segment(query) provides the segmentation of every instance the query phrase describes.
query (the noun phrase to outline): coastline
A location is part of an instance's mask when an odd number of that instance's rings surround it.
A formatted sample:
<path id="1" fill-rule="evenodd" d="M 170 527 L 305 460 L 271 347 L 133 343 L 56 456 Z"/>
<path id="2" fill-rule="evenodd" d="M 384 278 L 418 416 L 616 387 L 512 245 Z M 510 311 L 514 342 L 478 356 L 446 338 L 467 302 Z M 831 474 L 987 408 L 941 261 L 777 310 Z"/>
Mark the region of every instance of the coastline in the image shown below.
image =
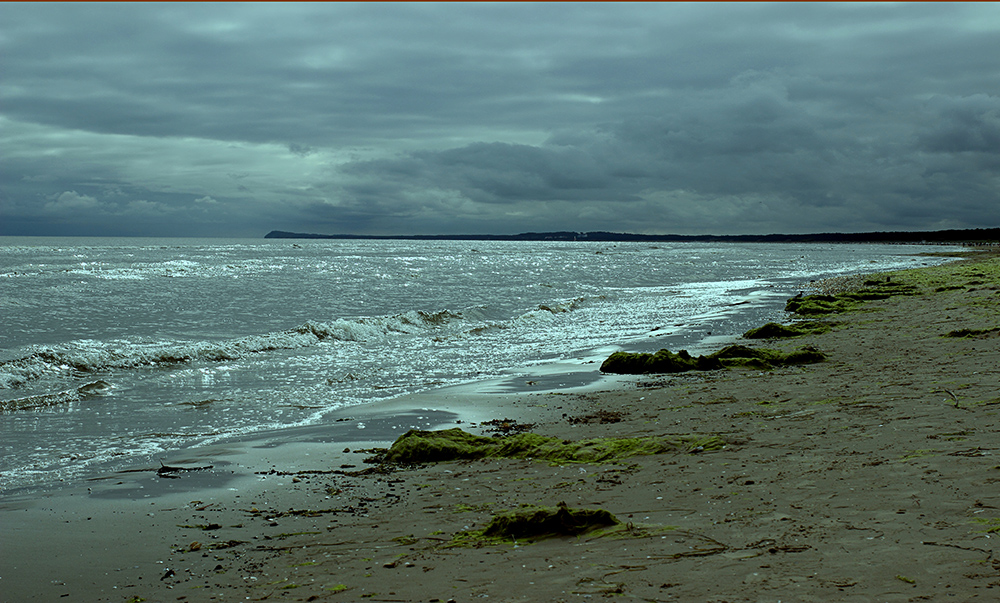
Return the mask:
<path id="1" fill-rule="evenodd" d="M 979 259 L 892 275 L 894 280 L 913 279 L 923 294 L 867 302 L 861 311 L 832 317 L 840 325 L 821 335 L 752 344 L 787 349 L 810 343 L 831 356 L 827 363 L 767 371 L 720 371 L 621 378 L 580 389 L 478 394 L 468 388 L 451 388 L 393 401 L 395 409 L 435 408 L 449 413 L 438 423 L 484 434 L 486 417 L 535 424 L 531 431 L 566 439 L 659 434 L 718 434 L 729 443 L 722 451 L 634 457 L 622 465 L 550 465 L 528 460 L 462 461 L 359 477 L 329 472 L 364 469 L 362 454 L 308 435 L 279 444 L 261 439 L 232 455 L 233 466 L 218 467 L 219 483 L 134 498 L 93 495 L 123 489 L 107 482 L 31 503 L 5 505 L 1 549 L 19 552 L 0 567 L 0 594 L 4 601 L 344 600 L 461 601 L 487 595 L 493 600 L 562 600 L 621 593 L 647 599 L 754 601 L 768 594 L 800 600 L 908 600 L 918 596 L 992 599 L 1000 582 L 989 540 L 991 526 L 1000 524 L 1000 497 L 990 494 L 995 464 L 991 439 L 996 431 L 995 313 L 997 259 Z M 482 526 L 496 510 L 562 502 L 574 507 L 600 507 L 641 528 L 632 538 L 558 538 L 526 546 L 441 547 L 458 532 Z M 347 447 L 355 451 L 385 440 L 368 432 Z M 171 481 L 148 477 L 145 486 L 193 483 L 195 472 Z M 985 330 L 981 337 L 940 337 L 962 328 Z M 194 466 L 220 451 L 206 450 L 184 460 Z"/>

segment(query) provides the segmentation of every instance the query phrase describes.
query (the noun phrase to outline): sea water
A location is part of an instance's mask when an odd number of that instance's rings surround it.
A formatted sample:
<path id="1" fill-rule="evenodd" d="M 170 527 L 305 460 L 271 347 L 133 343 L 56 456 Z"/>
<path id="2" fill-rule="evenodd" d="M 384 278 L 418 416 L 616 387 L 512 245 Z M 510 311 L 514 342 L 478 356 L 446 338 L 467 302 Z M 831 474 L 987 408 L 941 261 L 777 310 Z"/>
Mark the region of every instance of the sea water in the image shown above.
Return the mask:
<path id="1" fill-rule="evenodd" d="M 667 342 L 697 348 L 707 335 L 733 336 L 766 320 L 782 319 L 783 301 L 814 279 L 843 274 L 915 267 L 944 261 L 916 254 L 941 247 L 872 245 L 326 240 L 141 239 L 0 237 L 0 493 L 65 482 L 150 459 L 177 449 L 202 446 L 261 431 L 324 423 L 333 411 L 454 384 L 527 376 L 549 367 L 597 380 L 600 361 L 615 349 L 656 350 Z"/>

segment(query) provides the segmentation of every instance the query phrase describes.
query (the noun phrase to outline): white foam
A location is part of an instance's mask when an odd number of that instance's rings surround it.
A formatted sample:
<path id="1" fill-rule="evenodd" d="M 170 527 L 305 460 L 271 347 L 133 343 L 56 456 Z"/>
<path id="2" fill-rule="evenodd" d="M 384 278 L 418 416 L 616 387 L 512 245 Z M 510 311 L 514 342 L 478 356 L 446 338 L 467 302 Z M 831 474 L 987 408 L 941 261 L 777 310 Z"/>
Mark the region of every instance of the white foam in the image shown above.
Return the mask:
<path id="1" fill-rule="evenodd" d="M 341 319 L 328 323 L 310 321 L 295 329 L 220 341 L 179 342 L 175 341 L 148 342 L 79 340 L 61 347 L 41 347 L 26 356 L 0 363 L 0 388 L 13 388 L 43 376 L 70 371 L 93 372 L 117 369 L 128 369 L 202 361 L 216 362 L 240 359 L 252 354 L 278 350 L 293 350 L 315 345 L 321 341 L 369 342 L 396 336 L 427 333 L 462 319 L 461 314 L 445 310 L 433 313 L 414 311 L 392 316 L 349 320 Z"/>

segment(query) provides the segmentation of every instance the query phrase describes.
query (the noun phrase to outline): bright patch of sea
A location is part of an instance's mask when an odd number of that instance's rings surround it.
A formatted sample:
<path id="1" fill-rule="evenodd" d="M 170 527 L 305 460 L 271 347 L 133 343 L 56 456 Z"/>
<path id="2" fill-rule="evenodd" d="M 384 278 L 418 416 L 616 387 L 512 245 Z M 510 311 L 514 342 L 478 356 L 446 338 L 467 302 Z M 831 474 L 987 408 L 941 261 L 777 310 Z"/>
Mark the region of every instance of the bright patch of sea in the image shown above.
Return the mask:
<path id="1" fill-rule="evenodd" d="M 869 245 L 532 242 L 42 238 L 0 237 L 0 492 L 63 480 L 256 431 L 323 422 L 329 411 L 453 384 L 526 374 L 556 362 L 596 379 L 599 363 L 613 349 L 650 350 L 682 344 L 695 351 L 706 334 L 735 335 L 762 322 L 781 318 L 783 301 L 811 280 L 840 274 L 879 271 L 940 263 L 941 259 L 913 255 L 941 247 Z"/>

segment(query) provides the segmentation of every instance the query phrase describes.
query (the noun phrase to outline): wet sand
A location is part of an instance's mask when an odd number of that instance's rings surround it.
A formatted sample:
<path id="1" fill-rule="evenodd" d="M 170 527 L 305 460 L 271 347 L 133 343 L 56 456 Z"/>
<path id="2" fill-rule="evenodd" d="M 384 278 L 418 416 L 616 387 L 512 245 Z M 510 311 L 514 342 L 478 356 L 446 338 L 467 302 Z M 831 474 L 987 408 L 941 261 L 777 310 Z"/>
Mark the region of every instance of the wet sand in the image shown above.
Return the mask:
<path id="1" fill-rule="evenodd" d="M 29 601 L 565 601 L 612 596 L 651 601 L 991 601 L 1000 598 L 1000 560 L 992 546 L 1000 533 L 1000 371 L 1000 261 L 990 258 L 893 275 L 893 282 L 915 284 L 922 294 L 869 301 L 859 311 L 823 318 L 838 324 L 825 334 L 744 344 L 789 350 L 809 343 L 830 356 L 825 363 L 776 369 L 617 377 L 573 389 L 448 389 L 403 399 L 377 413 L 434 408 L 443 414 L 411 414 L 409 424 L 433 422 L 478 433 L 530 423 L 532 432 L 571 440 L 674 434 L 718 435 L 728 443 L 723 450 L 633 457 L 620 464 L 555 466 L 532 460 L 499 459 L 442 463 L 365 475 L 348 475 L 368 467 L 360 450 L 396 437 L 408 426 L 350 417 L 353 440 L 317 433 L 235 444 L 225 450 L 200 450 L 197 457 L 166 459 L 168 465 L 208 466 L 170 479 L 151 472 L 121 475 L 40 500 L 6 502 L 0 513 L 0 600 Z M 467 547 L 450 547 L 456 534 L 481 528 L 499 511 L 564 502 L 575 508 L 606 508 L 627 526 L 613 536 L 590 535 Z M 974 330 L 967 337 L 942 337 L 961 328 Z"/>

